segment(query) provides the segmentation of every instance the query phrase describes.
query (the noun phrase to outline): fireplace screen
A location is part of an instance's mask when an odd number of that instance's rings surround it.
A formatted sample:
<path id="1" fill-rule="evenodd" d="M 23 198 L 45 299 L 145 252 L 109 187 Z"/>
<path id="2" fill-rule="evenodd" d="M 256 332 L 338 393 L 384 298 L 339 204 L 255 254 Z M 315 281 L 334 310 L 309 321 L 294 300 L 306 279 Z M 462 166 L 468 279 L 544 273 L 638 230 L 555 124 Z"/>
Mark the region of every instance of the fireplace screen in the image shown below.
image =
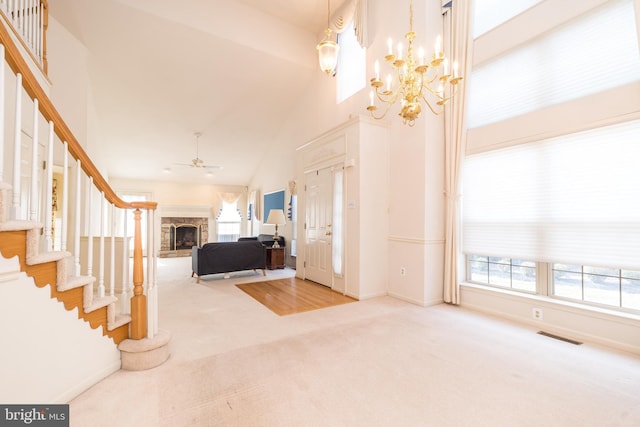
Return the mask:
<path id="1" fill-rule="evenodd" d="M 175 226 L 173 224 L 170 229 L 170 250 L 190 249 L 194 246 L 200 246 L 201 238 L 201 227 L 189 224 Z"/>

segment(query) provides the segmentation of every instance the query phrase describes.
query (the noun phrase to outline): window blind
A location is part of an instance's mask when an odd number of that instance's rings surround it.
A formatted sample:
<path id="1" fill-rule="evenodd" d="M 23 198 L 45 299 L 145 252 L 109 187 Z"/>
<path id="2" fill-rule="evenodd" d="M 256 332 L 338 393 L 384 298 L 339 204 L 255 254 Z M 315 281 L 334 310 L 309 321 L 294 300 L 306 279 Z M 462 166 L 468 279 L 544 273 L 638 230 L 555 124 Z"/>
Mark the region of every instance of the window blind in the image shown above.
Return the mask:
<path id="1" fill-rule="evenodd" d="M 516 49 L 506 52 L 492 60 L 474 68 L 469 82 L 468 113 L 468 128 L 474 128 L 516 116 L 640 80 L 640 61 L 633 0 L 614 0 L 578 17 L 548 33 L 541 35 Z"/>
<path id="2" fill-rule="evenodd" d="M 543 0 L 512 0 L 508 1 L 500 0 L 474 0 L 473 33 L 474 38 L 478 37 L 527 9 L 542 1 Z"/>
<path id="3" fill-rule="evenodd" d="M 463 249 L 465 253 L 507 257 L 547 262 L 613 267 L 640 270 L 640 120 L 637 120 L 564 136 L 468 156 L 465 160 L 463 179 Z"/>

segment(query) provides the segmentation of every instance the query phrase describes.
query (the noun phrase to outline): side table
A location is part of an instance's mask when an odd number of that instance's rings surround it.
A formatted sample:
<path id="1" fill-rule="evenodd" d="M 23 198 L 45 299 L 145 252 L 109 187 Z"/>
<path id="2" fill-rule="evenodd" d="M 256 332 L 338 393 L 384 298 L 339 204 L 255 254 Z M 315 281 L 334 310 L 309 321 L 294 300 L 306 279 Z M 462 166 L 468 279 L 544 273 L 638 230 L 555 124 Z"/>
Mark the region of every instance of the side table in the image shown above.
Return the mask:
<path id="1" fill-rule="evenodd" d="M 276 269 L 284 269 L 285 265 L 285 248 L 281 247 L 277 248 L 267 247 L 266 250 L 266 265 L 267 269 L 271 270 Z"/>

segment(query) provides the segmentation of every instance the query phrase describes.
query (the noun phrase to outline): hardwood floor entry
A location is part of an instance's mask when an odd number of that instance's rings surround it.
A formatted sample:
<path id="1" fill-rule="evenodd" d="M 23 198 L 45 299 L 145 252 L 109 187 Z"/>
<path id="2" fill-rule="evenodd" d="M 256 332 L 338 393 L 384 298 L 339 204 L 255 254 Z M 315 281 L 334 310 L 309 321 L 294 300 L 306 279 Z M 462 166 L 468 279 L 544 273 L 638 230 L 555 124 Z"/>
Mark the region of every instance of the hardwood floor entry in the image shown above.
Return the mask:
<path id="1" fill-rule="evenodd" d="M 347 303 L 356 302 L 357 300 L 334 291 L 329 288 L 316 283 L 299 279 L 294 277 L 285 279 L 241 284 L 237 284 L 236 286 L 278 315 L 283 316 Z"/>

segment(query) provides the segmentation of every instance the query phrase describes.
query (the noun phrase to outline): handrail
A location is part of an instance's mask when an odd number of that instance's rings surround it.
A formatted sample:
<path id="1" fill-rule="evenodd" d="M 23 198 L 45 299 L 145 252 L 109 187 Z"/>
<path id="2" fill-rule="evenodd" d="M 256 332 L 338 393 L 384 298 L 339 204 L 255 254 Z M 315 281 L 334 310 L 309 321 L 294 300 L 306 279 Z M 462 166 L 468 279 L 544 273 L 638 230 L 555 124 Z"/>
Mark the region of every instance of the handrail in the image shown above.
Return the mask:
<path id="1" fill-rule="evenodd" d="M 23 88 L 31 98 L 39 100 L 39 110 L 46 120 L 54 123 L 54 131 L 61 141 L 67 141 L 71 156 L 81 162 L 82 168 L 88 176 L 93 177 L 94 184 L 104 195 L 107 200 L 118 208 L 131 209 L 144 209 L 155 210 L 158 202 L 126 202 L 119 198 L 91 160 L 60 115 L 47 95 L 42 88 L 10 36 L 9 32 L 4 25 L 0 25 L 0 41 L 5 47 L 5 59 L 13 72 L 22 74 Z"/>

